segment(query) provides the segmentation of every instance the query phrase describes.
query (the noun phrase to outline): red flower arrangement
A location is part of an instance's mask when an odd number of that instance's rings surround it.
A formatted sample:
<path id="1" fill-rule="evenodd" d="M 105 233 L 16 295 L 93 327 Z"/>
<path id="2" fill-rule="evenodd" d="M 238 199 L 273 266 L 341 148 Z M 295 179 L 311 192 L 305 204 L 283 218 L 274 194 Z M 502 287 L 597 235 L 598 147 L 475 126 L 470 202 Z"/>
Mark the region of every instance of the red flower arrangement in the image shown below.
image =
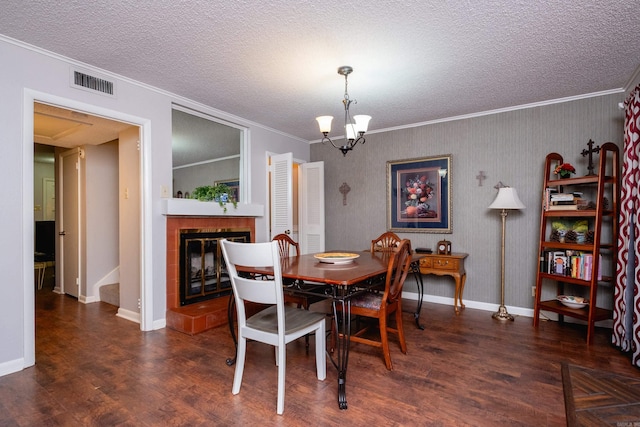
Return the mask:
<path id="1" fill-rule="evenodd" d="M 570 177 L 571 173 L 576 173 L 575 167 L 569 163 L 564 163 L 560 164 L 555 168 L 554 173 L 564 178 Z"/>
<path id="2" fill-rule="evenodd" d="M 407 216 L 415 216 L 428 211 L 429 207 L 428 200 L 434 197 L 434 189 L 432 184 L 428 181 L 427 176 L 420 176 L 416 175 L 415 178 L 408 178 L 403 191 L 406 197 L 405 203 Z"/>

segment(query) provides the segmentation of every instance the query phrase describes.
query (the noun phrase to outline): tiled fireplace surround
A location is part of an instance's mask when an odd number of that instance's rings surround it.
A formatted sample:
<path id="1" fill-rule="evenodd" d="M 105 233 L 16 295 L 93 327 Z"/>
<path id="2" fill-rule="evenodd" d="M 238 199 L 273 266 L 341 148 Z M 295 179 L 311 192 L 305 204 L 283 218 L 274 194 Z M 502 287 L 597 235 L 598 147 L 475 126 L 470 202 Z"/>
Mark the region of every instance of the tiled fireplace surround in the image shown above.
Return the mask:
<path id="1" fill-rule="evenodd" d="M 255 241 L 255 219 L 251 217 L 227 217 L 167 216 L 167 236 L 166 240 L 167 250 L 167 273 L 166 277 L 167 307 L 166 319 L 168 327 L 192 335 L 227 323 L 227 313 L 228 297 L 222 297 L 181 307 L 179 291 L 179 253 L 180 229 L 233 229 L 242 228 L 251 230 L 251 241 Z"/>

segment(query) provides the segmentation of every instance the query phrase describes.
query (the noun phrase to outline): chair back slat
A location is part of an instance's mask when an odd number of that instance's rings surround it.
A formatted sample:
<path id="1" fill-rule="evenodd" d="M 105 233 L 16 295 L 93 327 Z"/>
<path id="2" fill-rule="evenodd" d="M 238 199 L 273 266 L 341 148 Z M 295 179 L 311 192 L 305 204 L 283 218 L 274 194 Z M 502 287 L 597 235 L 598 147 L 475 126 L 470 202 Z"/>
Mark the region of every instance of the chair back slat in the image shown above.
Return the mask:
<path id="1" fill-rule="evenodd" d="M 272 241 L 277 241 L 279 249 L 281 258 L 284 258 L 292 256 L 297 256 L 299 253 L 299 244 L 289 237 L 287 234 L 282 233 L 273 237 Z"/>
<path id="2" fill-rule="evenodd" d="M 388 302 L 393 302 L 402 296 L 401 295 L 404 283 L 410 268 L 411 260 L 411 242 L 407 239 L 403 239 L 397 248 L 394 252 L 394 256 L 390 258 L 385 287 L 385 295 Z"/>
<path id="3" fill-rule="evenodd" d="M 391 252 L 396 250 L 401 240 L 395 233 L 391 232 L 385 232 L 376 239 L 372 240 L 371 245 L 371 252 Z"/>
<path id="4" fill-rule="evenodd" d="M 266 304 L 282 305 L 283 301 L 282 273 L 278 246 L 276 242 L 256 243 L 251 244 L 234 242 L 224 239 L 220 241 L 223 254 L 232 284 L 233 291 L 238 307 L 244 306 L 244 301 Z M 273 276 L 268 280 L 239 276 L 236 266 L 255 267 L 273 267 Z"/>

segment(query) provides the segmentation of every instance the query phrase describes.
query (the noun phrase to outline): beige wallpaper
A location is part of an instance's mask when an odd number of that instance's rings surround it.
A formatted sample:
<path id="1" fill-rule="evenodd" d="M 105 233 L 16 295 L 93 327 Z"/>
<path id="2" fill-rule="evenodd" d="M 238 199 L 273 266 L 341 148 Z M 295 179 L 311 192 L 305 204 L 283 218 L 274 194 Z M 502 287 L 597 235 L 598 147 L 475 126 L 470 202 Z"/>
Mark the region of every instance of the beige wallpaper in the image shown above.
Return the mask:
<path id="1" fill-rule="evenodd" d="M 539 220 L 544 158 L 548 152 L 557 152 L 577 166 L 579 174 L 586 174 L 587 160 L 579 154 L 591 138 L 598 144 L 609 141 L 621 145 L 624 114 L 617 106 L 625 97 L 620 93 L 460 120 L 366 135 L 366 144 L 358 146 L 345 157 L 336 149 L 327 145 L 311 144 L 311 161 L 325 161 L 326 249 L 362 250 L 368 248 L 371 240 L 387 230 L 387 161 L 447 154 L 452 154 L 452 234 L 398 233 L 401 237 L 411 239 L 413 247 L 427 247 L 435 249 L 436 242 L 444 237 L 451 241 L 453 251 L 470 253 L 466 261 L 467 279 L 463 300 L 495 304 L 500 302 L 500 244 L 501 222 L 499 212 L 487 209 L 498 191 L 493 186 L 499 181 L 516 188 L 527 209 L 509 215 L 507 219 L 505 302 L 507 306 L 534 308 L 531 292 L 538 263 L 536 254 L 539 235 Z M 425 294 L 452 298 L 454 285 L 452 279 L 425 275 Z M 345 207 L 339 188 L 344 181 L 351 187 Z M 481 170 L 487 177 L 481 187 L 476 177 Z M 407 281 L 406 291 L 415 291 L 415 283 Z M 375 127 L 375 116 L 370 123 Z"/>

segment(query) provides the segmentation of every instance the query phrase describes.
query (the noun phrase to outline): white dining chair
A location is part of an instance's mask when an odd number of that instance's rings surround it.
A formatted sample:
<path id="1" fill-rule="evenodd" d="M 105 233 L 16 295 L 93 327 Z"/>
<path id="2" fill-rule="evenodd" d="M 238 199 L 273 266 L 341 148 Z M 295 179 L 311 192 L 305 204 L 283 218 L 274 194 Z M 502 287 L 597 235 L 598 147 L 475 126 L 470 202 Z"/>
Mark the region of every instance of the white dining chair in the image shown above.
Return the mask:
<path id="1" fill-rule="evenodd" d="M 222 239 L 220 243 L 234 293 L 238 327 L 238 342 L 232 394 L 238 394 L 241 386 L 245 360 L 247 339 L 274 345 L 278 372 L 277 414 L 282 414 L 284 410 L 286 355 L 286 344 L 315 331 L 316 368 L 318 380 L 326 379 L 326 337 L 325 314 L 285 305 L 284 300 L 279 250 L 277 242 L 257 243 L 238 243 Z M 239 276 L 236 266 L 255 267 L 273 267 L 273 276 L 269 279 Z M 245 301 L 262 304 L 272 305 L 248 318 L 246 318 Z"/>

